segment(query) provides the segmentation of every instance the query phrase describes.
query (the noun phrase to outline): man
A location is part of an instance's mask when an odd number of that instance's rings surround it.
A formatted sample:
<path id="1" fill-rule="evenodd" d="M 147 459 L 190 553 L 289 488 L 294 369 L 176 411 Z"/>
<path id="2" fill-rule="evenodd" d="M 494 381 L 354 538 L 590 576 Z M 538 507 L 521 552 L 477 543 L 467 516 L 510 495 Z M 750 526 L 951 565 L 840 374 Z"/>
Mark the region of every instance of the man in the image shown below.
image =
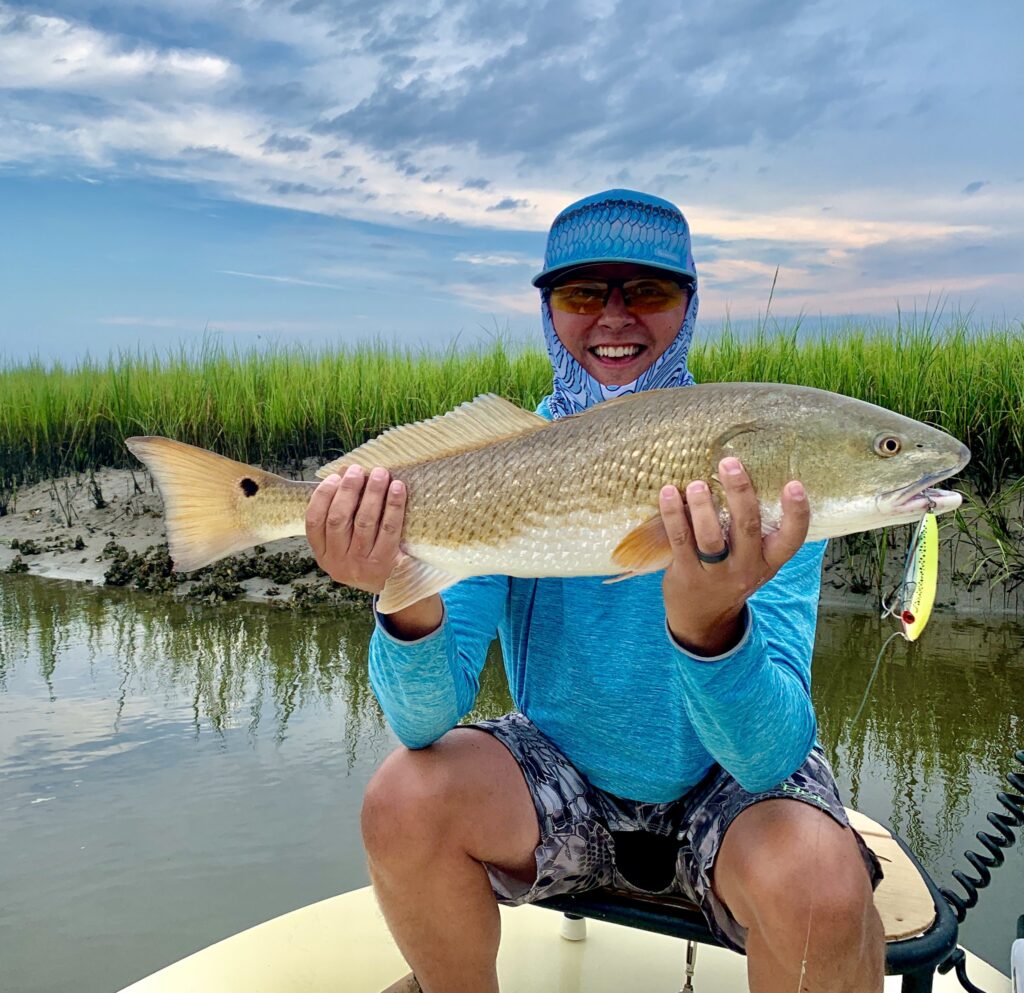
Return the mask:
<path id="1" fill-rule="evenodd" d="M 518 903 L 606 884 L 637 891 L 686 895 L 700 906 L 715 933 L 729 947 L 746 951 L 751 990 L 814 991 L 881 991 L 885 942 L 871 892 L 880 877 L 879 865 L 847 822 L 829 767 L 815 745 L 816 723 L 810 697 L 810 666 L 824 542 L 804 545 L 809 516 L 805 492 L 797 480 L 783 488 L 783 526 L 763 539 L 756 496 L 739 460 L 728 458 L 718 468 L 733 523 L 726 543 L 706 481 L 662 489 L 660 509 L 675 555 L 665 571 L 606 586 L 597 578 L 527 580 L 500 576 L 476 577 L 377 621 L 370 651 L 371 681 L 385 714 L 404 745 L 387 759 L 367 788 L 362 828 L 375 889 L 393 935 L 415 974 L 402 988 L 430 993 L 495 993 L 500 902 Z M 687 223 L 674 204 L 642 193 L 615 189 L 573 203 L 556 218 L 548 238 L 544 270 L 535 278 L 555 383 L 537 412 L 555 419 L 632 391 L 694 383 L 685 363 L 697 312 L 697 281 Z M 379 593 L 395 562 L 405 503 L 404 487 L 384 470 L 353 467 L 321 484 L 310 504 L 306 530 L 320 566 L 340 582 Z M 518 714 L 456 728 L 473 704 L 486 651 L 497 632 Z"/>

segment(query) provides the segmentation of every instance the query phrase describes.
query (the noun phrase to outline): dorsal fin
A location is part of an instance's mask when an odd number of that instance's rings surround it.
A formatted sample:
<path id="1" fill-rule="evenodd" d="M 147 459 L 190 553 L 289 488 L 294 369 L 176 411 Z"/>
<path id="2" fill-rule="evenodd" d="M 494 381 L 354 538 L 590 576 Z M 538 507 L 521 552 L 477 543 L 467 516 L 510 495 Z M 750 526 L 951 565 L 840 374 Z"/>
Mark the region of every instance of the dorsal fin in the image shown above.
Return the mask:
<path id="1" fill-rule="evenodd" d="M 444 414 L 425 420 L 388 429 L 379 436 L 320 468 L 315 474 L 322 479 L 333 473 L 340 473 L 353 464 L 395 469 L 471 451 L 498 441 L 531 433 L 550 424 L 539 415 L 526 410 L 495 394 L 484 394 Z"/>

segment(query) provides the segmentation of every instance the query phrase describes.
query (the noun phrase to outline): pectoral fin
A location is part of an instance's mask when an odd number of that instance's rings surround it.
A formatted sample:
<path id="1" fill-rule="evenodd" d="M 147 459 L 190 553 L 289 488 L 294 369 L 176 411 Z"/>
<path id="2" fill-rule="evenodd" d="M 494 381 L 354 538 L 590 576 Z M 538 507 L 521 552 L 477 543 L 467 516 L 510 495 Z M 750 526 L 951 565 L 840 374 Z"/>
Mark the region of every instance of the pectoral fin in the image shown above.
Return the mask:
<path id="1" fill-rule="evenodd" d="M 605 583 L 614 583 L 638 575 L 657 571 L 668 566 L 672 558 L 672 550 L 660 513 L 655 515 L 628 533 L 619 543 L 612 554 L 612 562 L 626 570 L 624 574 L 605 581 Z"/>
<path id="2" fill-rule="evenodd" d="M 388 579 L 378 599 L 377 608 L 383 614 L 393 613 L 455 584 L 461 578 L 406 554 L 399 562 Z"/>

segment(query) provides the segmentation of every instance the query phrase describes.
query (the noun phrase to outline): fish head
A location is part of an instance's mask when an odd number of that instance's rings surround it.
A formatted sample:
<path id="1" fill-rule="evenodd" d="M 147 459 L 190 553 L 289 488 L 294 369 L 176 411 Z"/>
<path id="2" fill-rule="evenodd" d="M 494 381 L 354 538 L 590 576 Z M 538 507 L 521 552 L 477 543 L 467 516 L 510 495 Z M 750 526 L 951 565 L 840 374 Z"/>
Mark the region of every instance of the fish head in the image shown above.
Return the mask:
<path id="1" fill-rule="evenodd" d="M 936 483 L 961 471 L 970 459 L 970 452 L 961 442 L 944 431 L 879 406 L 834 394 L 826 394 L 823 402 L 810 404 L 803 412 L 805 419 L 804 445 L 798 440 L 796 455 L 790 462 L 791 478 L 798 479 L 805 485 L 812 512 L 810 540 L 918 521 L 926 511 L 937 514 L 954 510 L 963 500 L 959 493 L 935 488 Z"/>

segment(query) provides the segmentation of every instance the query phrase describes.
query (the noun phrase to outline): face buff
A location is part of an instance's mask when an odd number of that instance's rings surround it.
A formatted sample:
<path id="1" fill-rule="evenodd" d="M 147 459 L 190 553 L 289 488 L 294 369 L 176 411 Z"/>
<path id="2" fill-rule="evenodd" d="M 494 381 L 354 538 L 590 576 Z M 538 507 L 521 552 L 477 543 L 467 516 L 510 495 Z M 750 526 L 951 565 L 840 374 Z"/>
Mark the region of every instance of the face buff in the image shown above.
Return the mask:
<path id="1" fill-rule="evenodd" d="M 553 417 L 558 418 L 578 413 L 596 403 L 644 390 L 668 387 L 693 385 L 695 381 L 687 366 L 687 356 L 692 338 L 698 307 L 698 296 L 695 284 L 681 327 L 670 345 L 651 367 L 630 383 L 619 386 L 604 386 L 584 370 L 568 351 L 556 334 L 552 321 L 549 300 L 549 289 L 542 290 L 541 313 L 547 349 L 554 371 L 553 393 L 549 401 L 549 408 Z"/>

